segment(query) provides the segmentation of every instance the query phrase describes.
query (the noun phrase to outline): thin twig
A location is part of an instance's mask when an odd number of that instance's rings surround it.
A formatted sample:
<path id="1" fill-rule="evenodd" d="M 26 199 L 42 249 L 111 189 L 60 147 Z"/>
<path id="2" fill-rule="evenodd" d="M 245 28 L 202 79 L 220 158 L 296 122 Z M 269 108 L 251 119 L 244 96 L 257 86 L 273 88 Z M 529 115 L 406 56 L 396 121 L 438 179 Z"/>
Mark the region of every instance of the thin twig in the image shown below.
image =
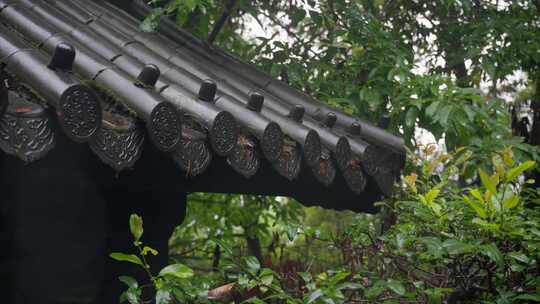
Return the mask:
<path id="1" fill-rule="evenodd" d="M 222 13 L 220 17 L 215 23 L 212 30 L 207 39 L 207 42 L 211 44 L 214 42 L 222 28 L 225 24 L 230 15 L 232 10 L 236 4 L 236 0 L 228 0 L 223 9 Z"/>

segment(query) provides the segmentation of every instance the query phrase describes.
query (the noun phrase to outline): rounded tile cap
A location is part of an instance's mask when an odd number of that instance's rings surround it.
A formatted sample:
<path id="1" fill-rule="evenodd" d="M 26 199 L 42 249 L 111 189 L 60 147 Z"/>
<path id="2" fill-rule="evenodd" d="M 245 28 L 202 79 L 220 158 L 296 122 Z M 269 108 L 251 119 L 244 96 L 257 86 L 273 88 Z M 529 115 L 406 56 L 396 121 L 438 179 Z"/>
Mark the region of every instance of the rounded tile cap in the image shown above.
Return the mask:
<path id="1" fill-rule="evenodd" d="M 335 113 L 331 112 L 327 114 L 323 122 L 324 125 L 329 128 L 333 128 L 335 124 L 337 121 L 337 117 Z"/>
<path id="2" fill-rule="evenodd" d="M 200 87 L 199 91 L 198 96 L 200 100 L 208 102 L 212 102 L 214 101 L 217 89 L 217 85 L 216 84 L 213 80 L 208 79 L 203 81 Z"/>
<path id="3" fill-rule="evenodd" d="M 264 96 L 261 94 L 257 92 L 254 92 L 250 94 L 249 100 L 247 106 L 247 108 L 251 110 L 256 112 L 260 112 L 263 106 L 264 102 Z"/>
<path id="4" fill-rule="evenodd" d="M 305 111 L 304 107 L 299 105 L 295 105 L 293 109 L 292 108 L 289 114 L 289 117 L 293 120 L 297 122 L 302 122 L 303 117 L 305 113 Z"/>
<path id="5" fill-rule="evenodd" d="M 147 64 L 141 71 L 138 76 L 137 79 L 137 83 L 142 85 L 145 86 L 154 87 L 158 80 L 160 76 L 160 71 L 158 67 L 156 65 L 152 64 Z"/>
<path id="6" fill-rule="evenodd" d="M 358 136 L 361 134 L 361 126 L 358 122 L 354 122 L 347 128 L 347 132 L 349 135 Z"/>
<path id="7" fill-rule="evenodd" d="M 70 71 L 72 70 L 73 64 L 75 57 L 76 53 L 74 47 L 69 44 L 61 42 L 57 45 L 54 52 L 48 67 L 53 70 Z"/>

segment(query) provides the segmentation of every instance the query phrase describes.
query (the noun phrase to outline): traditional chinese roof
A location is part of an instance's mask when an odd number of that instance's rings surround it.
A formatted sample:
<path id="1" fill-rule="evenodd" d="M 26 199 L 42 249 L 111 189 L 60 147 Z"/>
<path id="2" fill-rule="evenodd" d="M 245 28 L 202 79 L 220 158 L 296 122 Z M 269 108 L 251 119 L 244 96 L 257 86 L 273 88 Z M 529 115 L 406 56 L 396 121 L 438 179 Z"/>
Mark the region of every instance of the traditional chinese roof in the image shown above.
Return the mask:
<path id="1" fill-rule="evenodd" d="M 316 203 L 339 209 L 345 208 L 366 211 L 373 210 L 371 203 L 392 192 L 392 186 L 403 166 L 404 144 L 401 138 L 367 122 L 334 109 L 297 90 L 188 33 L 166 18 L 161 20 L 157 33 L 140 32 L 138 25 L 149 9 L 143 1 L 131 1 L 126 12 L 105 1 L 71 0 L 0 0 L 0 60 L 6 67 L 0 87 L 0 149 L 27 162 L 37 161 L 53 148 L 53 134 L 48 120 L 54 119 L 69 139 L 86 144 L 106 164 L 118 172 L 133 168 L 127 175 L 136 173 L 138 159 L 149 149 L 161 150 L 156 155 L 174 160 L 176 173 L 167 173 L 167 183 L 172 187 L 181 187 L 187 192 L 196 191 L 288 195 L 307 203 Z M 55 115 L 51 118 L 44 109 L 50 108 Z M 17 130 L 24 130 L 25 137 L 17 136 Z M 164 176 L 171 168 L 156 173 Z M 150 142 L 153 147 L 143 150 Z"/>

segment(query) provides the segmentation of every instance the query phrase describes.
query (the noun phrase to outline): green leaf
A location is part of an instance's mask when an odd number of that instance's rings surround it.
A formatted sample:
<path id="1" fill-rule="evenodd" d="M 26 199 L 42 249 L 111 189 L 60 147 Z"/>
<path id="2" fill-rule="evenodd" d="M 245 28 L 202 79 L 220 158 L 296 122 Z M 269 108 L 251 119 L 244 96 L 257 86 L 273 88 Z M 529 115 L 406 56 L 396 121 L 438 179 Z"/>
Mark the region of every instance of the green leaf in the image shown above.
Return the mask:
<path id="1" fill-rule="evenodd" d="M 426 201 L 428 205 L 431 205 L 437 197 L 440 192 L 440 190 L 437 186 L 436 188 L 431 189 L 425 196 Z"/>
<path id="2" fill-rule="evenodd" d="M 156 30 L 158 28 L 160 19 L 164 12 L 163 8 L 157 8 L 152 10 L 152 11 L 144 20 L 139 26 L 142 31 L 147 32 L 152 32 Z"/>
<path id="3" fill-rule="evenodd" d="M 443 242 L 443 246 L 447 251 L 450 255 L 457 255 L 470 252 L 473 248 L 473 246 L 469 244 L 468 244 L 454 239 L 450 239 Z"/>
<path id="4" fill-rule="evenodd" d="M 289 241 L 293 242 L 296 237 L 298 233 L 298 228 L 295 224 L 295 226 L 288 226 L 286 230 L 287 235 L 289 240 Z"/>
<path id="5" fill-rule="evenodd" d="M 480 203 L 485 204 L 485 203 L 484 199 L 482 195 L 478 189 L 475 188 L 470 190 L 471 195 L 473 195 Z"/>
<path id="6" fill-rule="evenodd" d="M 528 256 L 521 252 L 510 252 L 508 255 L 514 259 L 523 263 L 528 264 L 531 260 Z"/>
<path id="7" fill-rule="evenodd" d="M 486 255 L 487 256 L 498 265 L 500 266 L 504 263 L 504 259 L 502 254 L 496 245 L 492 244 L 488 244 L 486 245 L 481 245 L 479 249 L 481 253 Z"/>
<path id="8" fill-rule="evenodd" d="M 441 215 L 442 206 L 441 205 L 436 203 L 432 203 L 430 206 L 430 207 L 434 213 L 438 216 L 442 216 Z"/>
<path id="9" fill-rule="evenodd" d="M 493 183 L 490 177 L 481 169 L 479 169 L 479 173 L 481 181 L 484 186 L 489 191 L 493 194 L 496 194 L 497 192 L 496 187 Z"/>
<path id="10" fill-rule="evenodd" d="M 131 214 L 129 221 L 130 230 L 133 237 L 134 237 L 135 241 L 139 241 L 143 233 L 143 221 L 141 217 L 139 215 L 135 214 Z"/>
<path id="11" fill-rule="evenodd" d="M 274 274 L 272 270 L 267 268 L 266 268 L 262 270 L 259 276 L 259 280 L 260 279 L 262 284 L 268 286 L 270 286 L 273 281 L 274 277 Z"/>
<path id="12" fill-rule="evenodd" d="M 373 300 L 379 296 L 385 289 L 385 286 L 384 286 L 386 282 L 382 281 L 377 281 L 374 285 L 365 292 L 365 297 L 368 299 Z"/>
<path id="13" fill-rule="evenodd" d="M 477 202 L 472 200 L 465 196 L 463 196 L 464 200 L 474 209 L 478 216 L 484 219 L 487 217 L 487 213 L 483 206 L 481 205 Z"/>
<path id="14" fill-rule="evenodd" d="M 540 294 L 523 294 L 514 298 L 514 300 L 520 300 L 532 302 L 540 302 Z"/>
<path id="15" fill-rule="evenodd" d="M 328 285 L 332 286 L 347 278 L 350 274 L 349 272 L 340 272 L 331 277 L 329 281 L 328 280 Z"/>
<path id="16" fill-rule="evenodd" d="M 187 279 L 193 277 L 194 273 L 192 269 L 187 266 L 183 264 L 178 263 L 176 264 L 168 265 L 159 272 L 159 276 L 170 276 L 181 279 Z"/>
<path id="17" fill-rule="evenodd" d="M 448 119 L 453 108 L 451 105 L 446 105 L 448 106 L 444 106 L 440 111 L 438 115 L 438 120 L 443 127 L 446 127 L 448 123 Z"/>
<path id="18" fill-rule="evenodd" d="M 427 289 L 424 291 L 427 296 L 428 302 L 426 303 L 433 304 L 438 304 L 442 303 L 442 297 L 443 299 L 445 289 L 439 288 L 429 288 L 431 289 Z"/>
<path id="19" fill-rule="evenodd" d="M 313 280 L 311 274 L 307 272 L 298 272 L 298 276 L 299 274 L 302 279 L 303 279 L 306 284 L 308 284 Z"/>
<path id="20" fill-rule="evenodd" d="M 352 290 L 356 290 L 363 289 L 363 286 L 361 284 L 357 283 L 346 282 L 344 283 L 339 285 L 338 288 L 341 290 L 345 289 Z"/>
<path id="21" fill-rule="evenodd" d="M 414 127 L 418 116 L 418 108 L 413 106 L 409 108 L 405 116 L 405 125 L 410 128 Z"/>
<path id="22" fill-rule="evenodd" d="M 427 248 L 427 251 L 431 253 L 432 254 L 436 254 L 440 252 L 443 249 L 441 240 L 439 238 L 435 237 L 423 237 L 418 239 L 421 243 L 425 244 Z"/>
<path id="23" fill-rule="evenodd" d="M 506 181 L 508 182 L 513 180 L 520 175 L 525 171 L 535 166 L 535 161 L 527 161 L 523 163 L 522 163 L 516 167 L 513 168 L 509 170 L 506 176 Z"/>
<path id="24" fill-rule="evenodd" d="M 143 262 L 140 259 L 140 258 L 133 254 L 127 254 L 115 252 L 114 252 L 110 254 L 110 257 L 118 261 L 130 262 L 131 263 L 139 265 L 144 266 Z"/>
<path id="25" fill-rule="evenodd" d="M 439 101 L 435 101 L 437 102 L 434 102 L 427 107 L 425 112 L 428 117 L 433 118 L 439 106 L 440 102 Z"/>
<path id="26" fill-rule="evenodd" d="M 120 299 L 121 304 L 127 300 L 130 304 L 140 304 L 140 300 L 139 300 L 141 293 L 142 292 L 138 289 L 132 289 L 130 288 L 121 294 Z"/>
<path id="27" fill-rule="evenodd" d="M 146 246 L 145 245 L 142 251 L 142 255 L 146 255 L 145 256 L 149 253 L 150 253 L 155 256 L 158 255 L 158 251 L 150 247 Z"/>
<path id="28" fill-rule="evenodd" d="M 518 195 L 514 195 L 510 197 L 505 199 L 502 203 L 503 207 L 506 209 L 512 209 L 518 205 L 520 200 L 520 198 Z"/>
<path id="29" fill-rule="evenodd" d="M 262 304 L 266 304 L 266 302 L 258 298 L 254 297 L 250 298 L 244 302 L 241 303 L 245 303 Z"/>
<path id="30" fill-rule="evenodd" d="M 313 303 L 315 301 L 323 295 L 323 293 L 319 288 L 312 293 L 310 295 L 307 301 L 307 304 Z"/>
<path id="31" fill-rule="evenodd" d="M 297 26 L 299 22 L 303 20 L 304 19 L 306 15 L 306 11 L 302 9 L 297 9 L 292 16 L 292 22 L 293 26 Z"/>
<path id="32" fill-rule="evenodd" d="M 138 283 L 133 277 L 127 276 L 120 276 L 118 279 L 129 287 L 134 289 L 138 288 Z"/>
<path id="33" fill-rule="evenodd" d="M 169 291 L 163 290 L 158 290 L 156 294 L 156 304 L 169 304 L 171 300 L 170 293 Z"/>
<path id="34" fill-rule="evenodd" d="M 253 273 L 256 273 L 260 268 L 260 264 L 258 260 L 255 257 L 251 256 L 250 256 L 245 258 L 246 266 L 247 266 L 249 271 Z"/>
<path id="35" fill-rule="evenodd" d="M 397 294 L 404 297 L 406 290 L 404 286 L 400 281 L 390 279 L 387 283 L 387 287 L 392 291 Z"/>

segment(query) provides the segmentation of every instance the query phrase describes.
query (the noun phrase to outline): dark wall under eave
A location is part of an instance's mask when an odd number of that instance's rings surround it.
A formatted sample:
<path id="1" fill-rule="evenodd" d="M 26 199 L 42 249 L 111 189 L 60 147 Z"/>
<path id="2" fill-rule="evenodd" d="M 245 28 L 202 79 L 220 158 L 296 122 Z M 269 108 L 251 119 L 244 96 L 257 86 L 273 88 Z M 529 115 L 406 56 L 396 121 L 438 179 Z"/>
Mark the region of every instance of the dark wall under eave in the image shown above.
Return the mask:
<path id="1" fill-rule="evenodd" d="M 287 196 L 295 198 L 305 205 L 317 205 L 327 208 L 339 210 L 351 210 L 359 212 L 374 212 L 378 210 L 372 206 L 374 202 L 381 199 L 381 195 L 376 185 L 368 184 L 366 191 L 359 195 L 354 194 L 347 186 L 340 174 L 331 187 L 325 187 L 313 177 L 311 170 L 305 166 L 297 180 L 290 181 L 284 178 L 275 171 L 269 163 L 263 162 L 258 172 L 252 177 L 248 179 L 234 171 L 227 163 L 224 158 L 215 157 L 210 166 L 203 174 L 195 177 L 188 177 L 168 155 L 158 151 L 148 143 L 144 148 L 142 156 L 133 169 L 119 174 L 119 178 L 113 178 L 112 170 L 105 167 L 104 171 L 111 171 L 106 175 L 110 180 L 106 182 L 122 188 L 150 187 L 159 191 L 165 191 L 173 189 L 189 192 L 204 192 L 242 194 L 252 194 L 278 196 Z"/>

